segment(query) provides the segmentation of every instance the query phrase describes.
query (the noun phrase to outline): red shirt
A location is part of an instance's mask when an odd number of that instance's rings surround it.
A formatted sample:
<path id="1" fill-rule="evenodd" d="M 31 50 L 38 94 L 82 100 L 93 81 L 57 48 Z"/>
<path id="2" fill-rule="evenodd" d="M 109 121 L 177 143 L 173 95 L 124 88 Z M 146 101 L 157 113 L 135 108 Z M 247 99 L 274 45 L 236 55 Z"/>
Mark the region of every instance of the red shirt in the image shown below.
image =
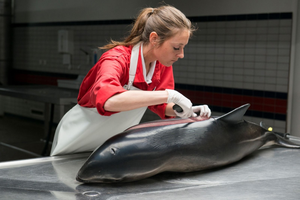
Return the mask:
<path id="1" fill-rule="evenodd" d="M 86 76 L 81 84 L 78 97 L 78 104 L 84 107 L 96 107 L 100 115 L 109 116 L 118 112 L 111 112 L 104 110 L 104 104 L 111 96 L 127 91 L 122 87 L 128 83 L 129 77 L 130 59 L 132 47 L 118 46 L 104 53 L 99 60 Z M 141 56 L 139 55 L 135 79 L 133 85 L 134 86 L 142 90 L 149 91 L 157 90 L 174 89 L 174 82 L 172 66 L 168 67 L 164 66 L 158 60 L 156 63 L 155 70 L 152 79 L 152 83 L 148 84 L 145 82 L 143 74 L 143 68 Z M 162 118 L 168 118 L 165 114 L 165 109 L 167 104 L 162 104 L 158 105 L 147 107 Z"/>

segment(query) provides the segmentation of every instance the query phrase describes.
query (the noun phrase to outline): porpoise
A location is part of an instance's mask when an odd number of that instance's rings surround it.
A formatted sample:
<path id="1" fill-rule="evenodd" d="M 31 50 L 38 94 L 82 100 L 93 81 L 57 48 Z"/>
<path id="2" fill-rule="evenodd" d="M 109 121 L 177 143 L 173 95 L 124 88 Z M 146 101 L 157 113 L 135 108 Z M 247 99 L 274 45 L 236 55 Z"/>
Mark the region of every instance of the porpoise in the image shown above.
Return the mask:
<path id="1" fill-rule="evenodd" d="M 78 172 L 76 179 L 81 182 L 88 183 L 108 183 L 136 181 L 164 172 L 191 172 L 214 168 L 230 164 L 238 161 L 270 142 L 283 147 L 294 148 L 300 148 L 300 146 L 261 126 L 243 119 L 245 113 L 250 105 L 246 104 L 224 115 L 203 120 L 199 117 L 183 119 L 178 118 L 167 120 L 159 120 L 134 126 L 117 135 L 112 137 L 94 151 L 89 157 Z"/>

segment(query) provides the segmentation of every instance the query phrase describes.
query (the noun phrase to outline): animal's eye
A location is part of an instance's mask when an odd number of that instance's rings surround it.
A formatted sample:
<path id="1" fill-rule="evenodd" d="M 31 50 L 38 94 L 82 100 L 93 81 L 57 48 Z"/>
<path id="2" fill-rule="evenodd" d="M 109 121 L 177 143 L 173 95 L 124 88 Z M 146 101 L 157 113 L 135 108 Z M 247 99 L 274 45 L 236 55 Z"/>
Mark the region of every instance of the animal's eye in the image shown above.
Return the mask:
<path id="1" fill-rule="evenodd" d="M 116 155 L 118 149 L 114 147 L 111 148 L 111 153 L 114 155 Z"/>

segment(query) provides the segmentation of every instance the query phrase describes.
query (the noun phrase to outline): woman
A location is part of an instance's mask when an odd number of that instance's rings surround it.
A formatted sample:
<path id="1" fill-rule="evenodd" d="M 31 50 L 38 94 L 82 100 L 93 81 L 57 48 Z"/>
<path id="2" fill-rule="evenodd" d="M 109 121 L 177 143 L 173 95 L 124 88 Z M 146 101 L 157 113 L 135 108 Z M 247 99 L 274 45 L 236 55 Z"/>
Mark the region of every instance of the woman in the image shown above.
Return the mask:
<path id="1" fill-rule="evenodd" d="M 184 58 L 184 48 L 187 44 L 190 36 L 194 30 L 190 22 L 183 13 L 171 6 L 162 6 L 157 8 L 146 8 L 141 11 L 134 24 L 130 34 L 123 42 L 112 41 L 101 49 L 110 49 L 104 53 L 96 64 L 89 72 L 83 81 L 81 85 L 78 97 L 78 104 L 67 113 L 63 118 L 57 128 L 51 152 L 51 155 L 64 154 L 87 151 L 92 151 L 112 136 L 121 132 L 129 127 L 139 123 L 147 107 L 158 115 L 163 119 L 177 116 L 180 117 L 187 117 L 198 116 L 194 113 L 199 112 L 201 117 L 209 118 L 211 113 L 207 105 L 197 106 L 193 106 L 190 100 L 178 92 L 174 90 L 174 82 L 172 64 L 180 58 Z M 172 109 L 174 104 L 178 104 L 183 111 L 179 113 Z"/>

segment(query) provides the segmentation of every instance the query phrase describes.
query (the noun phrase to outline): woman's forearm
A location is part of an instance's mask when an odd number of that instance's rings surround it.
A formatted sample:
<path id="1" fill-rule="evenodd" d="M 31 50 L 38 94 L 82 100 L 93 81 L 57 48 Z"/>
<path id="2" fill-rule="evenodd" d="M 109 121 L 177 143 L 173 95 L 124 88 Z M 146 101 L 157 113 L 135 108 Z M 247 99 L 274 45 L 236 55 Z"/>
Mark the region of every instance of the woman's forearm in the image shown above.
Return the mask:
<path id="1" fill-rule="evenodd" d="M 106 101 L 104 105 L 104 109 L 107 111 L 115 112 L 132 110 L 133 109 L 155 105 L 166 103 L 168 98 L 168 93 L 165 91 L 127 91 L 113 96 Z"/>

